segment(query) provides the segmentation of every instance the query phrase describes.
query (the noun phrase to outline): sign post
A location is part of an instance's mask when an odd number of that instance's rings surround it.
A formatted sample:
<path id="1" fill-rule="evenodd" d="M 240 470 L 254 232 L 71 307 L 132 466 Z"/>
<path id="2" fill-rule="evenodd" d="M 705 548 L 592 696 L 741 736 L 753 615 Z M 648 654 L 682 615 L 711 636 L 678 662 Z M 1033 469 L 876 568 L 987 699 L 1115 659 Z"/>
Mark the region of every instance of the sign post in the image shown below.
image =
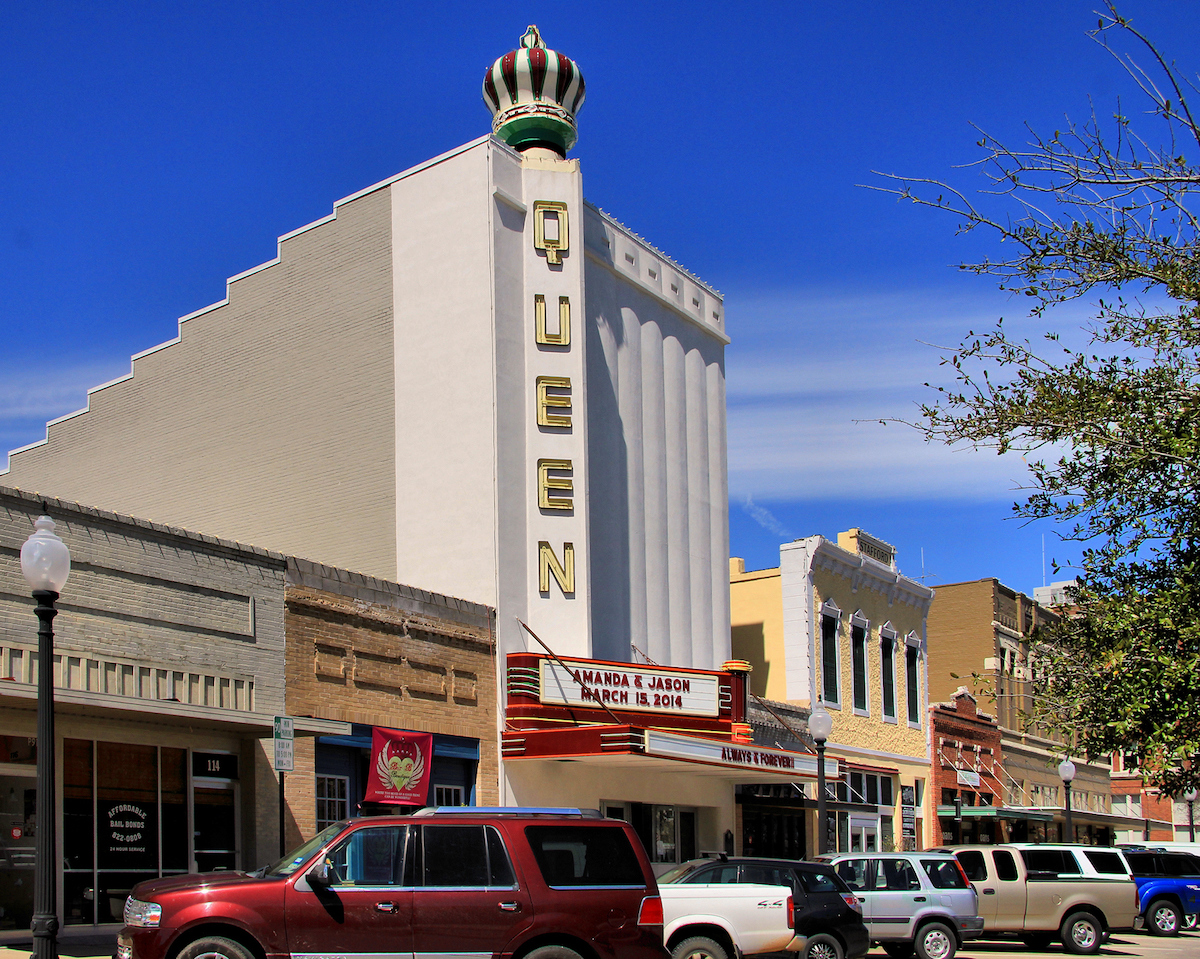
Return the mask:
<path id="1" fill-rule="evenodd" d="M 285 772 L 294 770 L 294 719 L 286 716 L 275 716 L 273 725 L 274 763 L 279 779 L 279 836 L 280 858 L 286 854 L 285 827 Z"/>

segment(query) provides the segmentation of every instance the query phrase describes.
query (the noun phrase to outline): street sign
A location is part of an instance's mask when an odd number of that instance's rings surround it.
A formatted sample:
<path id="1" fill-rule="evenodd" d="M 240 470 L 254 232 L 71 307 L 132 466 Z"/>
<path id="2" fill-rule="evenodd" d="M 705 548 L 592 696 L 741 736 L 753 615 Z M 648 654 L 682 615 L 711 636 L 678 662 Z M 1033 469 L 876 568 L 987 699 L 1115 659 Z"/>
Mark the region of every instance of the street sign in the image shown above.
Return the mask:
<path id="1" fill-rule="evenodd" d="M 274 721 L 273 733 L 274 745 L 274 765 L 277 772 L 294 771 L 294 719 L 286 716 L 275 716 Z"/>

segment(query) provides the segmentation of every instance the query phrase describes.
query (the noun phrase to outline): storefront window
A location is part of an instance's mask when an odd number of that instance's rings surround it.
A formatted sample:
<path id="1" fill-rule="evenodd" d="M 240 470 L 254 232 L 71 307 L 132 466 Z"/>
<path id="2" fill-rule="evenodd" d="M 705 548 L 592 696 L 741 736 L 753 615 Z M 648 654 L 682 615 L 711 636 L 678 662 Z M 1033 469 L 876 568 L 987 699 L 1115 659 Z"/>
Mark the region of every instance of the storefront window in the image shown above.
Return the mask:
<path id="1" fill-rule="evenodd" d="M 187 753 L 185 749 L 163 747 L 160 751 L 162 807 L 162 871 L 164 875 L 187 873 L 189 868 L 188 855 L 187 778 Z"/>
<path id="2" fill-rule="evenodd" d="M 36 789 L 32 765 L 28 775 L 17 775 L 10 772 L 0 776 L 0 855 L 0 902 L 5 907 L 0 919 L 0 929 L 22 928 L 28 930 L 32 918 L 36 835 Z M 5 737 L 9 742 L 15 737 Z M 5 744 L 0 739 L 0 749 Z"/>
<path id="3" fill-rule="evenodd" d="M 96 843 L 98 868 L 96 890 L 97 923 L 115 922 L 121 920 L 125 898 L 137 882 L 157 877 L 159 868 L 159 847 L 157 747 L 122 743 L 96 743 L 96 781 L 97 803 Z"/>
<path id="4" fill-rule="evenodd" d="M 676 862 L 676 825 L 675 808 L 671 806 L 655 806 L 653 814 L 654 838 L 653 861 L 658 862 Z"/>
<path id="5" fill-rule="evenodd" d="M 348 798 L 349 778 L 344 776 L 317 776 L 315 784 L 316 788 L 316 822 L 318 831 L 349 816 L 349 802 Z M 435 805 L 446 805 L 439 796 Z"/>
<path id="6" fill-rule="evenodd" d="M 64 894 L 63 909 L 65 924 L 94 923 L 95 899 L 93 892 L 93 841 L 94 819 L 93 780 L 93 745 L 90 741 L 64 740 L 63 822 L 64 826 L 63 847 L 65 852 L 63 884 Z"/>

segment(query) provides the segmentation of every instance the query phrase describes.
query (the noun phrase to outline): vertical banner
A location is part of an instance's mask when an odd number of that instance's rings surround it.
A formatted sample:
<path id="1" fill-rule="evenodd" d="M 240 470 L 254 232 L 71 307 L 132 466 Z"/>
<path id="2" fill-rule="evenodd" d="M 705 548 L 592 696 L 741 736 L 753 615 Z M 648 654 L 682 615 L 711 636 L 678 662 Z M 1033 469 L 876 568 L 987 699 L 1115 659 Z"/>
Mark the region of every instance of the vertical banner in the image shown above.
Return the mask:
<path id="1" fill-rule="evenodd" d="M 364 800 L 375 802 L 410 805 L 426 805 L 429 792 L 429 776 L 432 760 L 432 734 L 407 732 L 375 727 L 373 733 L 371 768 Z"/>

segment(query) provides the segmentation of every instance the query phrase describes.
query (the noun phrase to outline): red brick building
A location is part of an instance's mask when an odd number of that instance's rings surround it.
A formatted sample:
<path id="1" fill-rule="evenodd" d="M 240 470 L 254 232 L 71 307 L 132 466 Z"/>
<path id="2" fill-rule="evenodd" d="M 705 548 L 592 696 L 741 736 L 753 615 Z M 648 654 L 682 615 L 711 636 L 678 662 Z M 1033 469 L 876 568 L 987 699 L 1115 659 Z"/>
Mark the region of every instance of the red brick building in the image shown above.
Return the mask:
<path id="1" fill-rule="evenodd" d="M 1000 841 L 998 816 L 1005 791 L 1002 780 L 1004 776 L 1000 729 L 994 717 L 978 711 L 976 699 L 965 687 L 959 687 L 951 702 L 934 704 L 930 707 L 933 748 L 931 779 L 934 801 L 938 808 L 940 841 L 946 843 Z M 956 820 L 955 799 L 962 802 L 962 821 Z"/>

